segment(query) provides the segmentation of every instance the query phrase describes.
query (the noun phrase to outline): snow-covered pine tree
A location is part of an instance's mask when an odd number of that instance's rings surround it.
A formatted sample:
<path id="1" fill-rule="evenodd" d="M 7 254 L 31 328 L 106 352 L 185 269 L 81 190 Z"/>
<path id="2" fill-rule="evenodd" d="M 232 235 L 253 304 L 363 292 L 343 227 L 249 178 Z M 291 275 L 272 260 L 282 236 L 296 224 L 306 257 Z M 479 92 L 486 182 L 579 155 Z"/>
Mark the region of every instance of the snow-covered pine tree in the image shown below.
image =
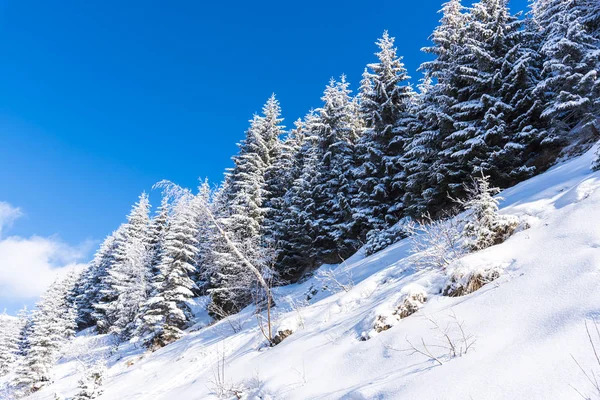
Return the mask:
<path id="1" fill-rule="evenodd" d="M 78 331 L 92 326 L 96 323 L 94 304 L 100 303 L 100 295 L 101 283 L 106 276 L 114 260 L 116 231 L 111 234 L 106 237 L 91 261 L 83 272 L 77 286 L 79 292 L 76 300 L 78 312 L 77 321 Z"/>
<path id="2" fill-rule="evenodd" d="M 456 62 L 459 51 L 464 47 L 465 33 L 468 17 L 460 0 L 450 0 L 441 8 L 442 18 L 430 38 L 434 45 L 421 49 L 426 53 L 433 55 L 434 59 L 421 65 L 420 70 L 424 72 L 425 77 L 419 88 L 419 96 L 415 103 L 415 119 L 410 127 L 410 139 L 405 148 L 404 160 L 406 171 L 406 179 L 404 201 L 406 215 L 417 219 L 427 213 L 435 215 L 448 203 L 447 194 L 448 190 L 446 176 L 447 162 L 439 157 L 444 139 L 454 132 L 454 118 L 451 108 L 458 102 L 458 78 L 460 65 Z"/>
<path id="3" fill-rule="evenodd" d="M 593 0 L 581 0 L 580 7 L 582 13 L 581 17 L 581 21 L 584 25 L 586 29 L 596 40 L 596 46 L 600 46 L 600 2 Z"/>
<path id="4" fill-rule="evenodd" d="M 85 371 L 84 376 L 79 380 L 78 385 L 79 390 L 72 400 L 90 400 L 95 399 L 100 396 L 103 392 L 102 388 L 105 370 L 102 366 L 97 366 Z"/>
<path id="5" fill-rule="evenodd" d="M 465 245 L 468 251 L 476 251 L 484 249 L 493 245 L 501 243 L 509 237 L 517 227 L 518 223 L 518 219 L 511 216 L 503 216 L 498 213 L 499 208 L 498 205 L 502 197 L 493 197 L 501 190 L 490 185 L 489 177 L 483 176 L 474 179 L 473 186 L 466 188 L 467 196 L 467 200 L 459 202 L 465 207 L 467 213 L 466 222 L 463 235 L 465 240 Z"/>
<path id="6" fill-rule="evenodd" d="M 148 260 L 150 276 L 155 276 L 158 272 L 158 266 L 160 263 L 164 246 L 165 237 L 168 230 L 170 208 L 169 197 L 167 196 L 162 196 L 161 203 L 156 212 L 149 225 L 148 239 L 149 255 L 149 262 Z"/>
<path id="7" fill-rule="evenodd" d="M 7 374 L 13 366 L 17 358 L 19 351 L 19 336 L 20 332 L 18 319 L 13 317 L 9 317 L 5 311 L 0 316 L 0 377 Z"/>
<path id="8" fill-rule="evenodd" d="M 600 64 L 600 51 L 598 46 L 597 33 L 587 30 L 597 26 L 598 17 L 590 13 L 598 11 L 597 1 L 575 0 L 537 0 L 532 7 L 533 18 L 542 35 L 541 52 L 544 57 L 544 63 L 541 80 L 538 85 L 538 92 L 545 97 L 545 107 L 541 117 L 549 119 L 550 131 L 546 141 L 566 142 L 568 133 L 577 126 L 590 129 L 597 137 L 599 130 L 598 116 L 600 108 L 600 77 L 598 71 Z"/>
<path id="9" fill-rule="evenodd" d="M 239 154 L 233 158 L 235 165 L 227 177 L 228 206 L 229 212 L 225 217 L 219 218 L 218 222 L 238 249 L 249 259 L 251 263 L 261 269 L 266 269 L 273 261 L 272 251 L 268 249 L 262 239 L 265 218 L 268 214 L 267 202 L 275 188 L 268 185 L 273 181 L 271 168 L 280 150 L 280 139 L 283 129 L 279 103 L 273 95 L 264 106 L 261 116 L 255 115 L 243 141 L 239 145 Z M 210 307 L 213 315 L 225 315 L 231 312 L 237 312 L 252 301 L 252 289 L 256 286 L 255 276 L 239 259 L 222 237 L 215 246 L 213 257 L 216 267 L 216 273 L 212 276 L 211 287 L 212 303 Z"/>
<path id="10" fill-rule="evenodd" d="M 110 283 L 112 279 L 109 274 L 115 263 L 117 253 L 124 242 L 123 238 L 126 227 L 126 224 L 121 224 L 112 234 L 107 237 L 94 257 L 90 266 L 84 273 L 85 277 L 89 272 L 89 279 L 86 278 L 83 304 L 91 304 L 92 309 L 91 318 L 97 329 L 101 333 L 107 333 L 111 325 L 108 319 L 107 311 L 111 303 L 116 300 L 117 295 L 112 289 Z M 84 309 L 80 305 L 80 309 Z"/>
<path id="11" fill-rule="evenodd" d="M 198 242 L 197 217 L 195 212 L 194 197 L 188 190 L 181 190 L 173 206 L 172 213 L 169 218 L 168 226 L 157 274 L 153 279 L 153 296 L 147 300 L 143 308 L 144 313 L 140 318 L 140 325 L 137 331 L 147 346 L 151 348 L 162 347 L 180 338 L 183 330 L 192 318 L 192 314 L 187 301 L 193 297 L 196 286 L 192 278 L 195 273 L 195 263 L 198 251 Z"/>
<path id="12" fill-rule="evenodd" d="M 197 234 L 197 249 L 196 258 L 194 262 L 195 271 L 192 277 L 197 287 L 196 295 L 205 294 L 208 287 L 210 276 L 209 272 L 210 268 L 208 264 L 211 262 L 211 258 L 214 229 L 211 219 L 206 210 L 212 208 L 213 191 L 207 178 L 200 185 L 193 201 L 193 205 L 195 217 L 195 222 Z"/>
<path id="13" fill-rule="evenodd" d="M 52 284 L 36 305 L 31 317 L 32 325 L 28 337 L 28 347 L 22 361 L 17 367 L 13 384 L 17 393 L 24 395 L 37 391 L 51 381 L 51 368 L 57 359 L 64 344 L 74 335 L 76 326 L 76 311 L 67 299 L 77 279 L 77 275 L 70 275 L 65 279 L 59 280 Z"/>
<path id="14" fill-rule="evenodd" d="M 207 243 L 208 251 L 203 262 L 203 274 L 202 279 L 206 284 L 206 289 L 214 288 L 213 283 L 218 282 L 217 275 L 219 270 L 218 265 L 218 261 L 223 253 L 220 247 L 224 244 L 220 234 L 212 222 L 209 227 L 209 242 Z M 216 220 L 219 221 L 226 219 L 229 214 L 228 202 L 231 196 L 229 188 L 229 175 L 226 175 L 225 178 L 218 187 L 216 187 L 211 197 L 211 201 L 209 205 L 210 210 Z"/>
<path id="15" fill-rule="evenodd" d="M 19 331 L 18 340 L 18 344 L 19 346 L 17 355 L 22 358 L 27 352 L 29 348 L 29 337 L 32 329 L 32 325 L 31 314 L 26 306 L 19 310 L 17 315 Z"/>
<path id="16" fill-rule="evenodd" d="M 513 36 L 513 46 L 506 55 L 499 73 L 499 78 L 502 83 L 499 93 L 505 104 L 510 106 L 504 118 L 507 130 L 510 134 L 509 139 L 498 152 L 492 153 L 490 162 L 499 173 L 496 180 L 499 185 L 504 187 L 511 186 L 545 169 L 548 155 L 556 151 L 556 147 L 546 140 L 548 126 L 547 121 L 541 117 L 544 106 L 544 100 L 537 90 L 537 86 L 541 78 L 541 73 L 543 65 L 543 57 L 539 52 L 541 37 L 532 19 L 528 16 L 522 23 L 522 27 Z"/>
<path id="17" fill-rule="evenodd" d="M 320 118 L 315 111 L 311 111 L 302 121 L 297 121 L 296 128 L 290 133 L 294 139 L 293 173 L 290 177 L 291 186 L 284 196 L 280 226 L 277 231 L 276 241 L 277 257 L 275 268 L 281 279 L 293 282 L 297 281 L 303 274 L 316 266 L 316 257 L 314 243 L 316 237 L 315 214 L 315 205 L 313 197 L 314 180 L 318 162 L 318 155 L 316 146 L 318 122 Z"/>
<path id="18" fill-rule="evenodd" d="M 522 24 L 519 19 L 511 14 L 506 0 L 481 0 L 473 5 L 469 12 L 469 22 L 465 26 L 463 46 L 457 47 L 456 62 L 459 66 L 453 83 L 457 92 L 456 103 L 450 109 L 454 122 L 454 131 L 444 139 L 441 154 L 441 162 L 444 166 L 449 194 L 454 197 L 464 197 L 463 184 L 469 176 L 485 171 L 495 181 L 505 179 L 506 172 L 500 169 L 494 162 L 493 155 L 502 153 L 506 145 L 511 142 L 511 133 L 508 129 L 508 121 L 512 108 L 501 95 L 503 81 L 500 75 L 503 65 L 508 61 L 506 57 L 509 52 L 516 44 L 516 39 Z"/>
<path id="19" fill-rule="evenodd" d="M 397 50 L 394 46 L 394 40 L 386 31 L 377 42 L 380 51 L 376 53 L 379 62 L 370 64 L 363 75 L 360 91 L 360 114 L 366 126 L 357 145 L 358 165 L 356 172 L 356 186 L 359 194 L 353 201 L 354 215 L 360 230 L 359 237 L 364 238 L 369 230 L 387 227 L 397 222 L 400 217 L 400 210 L 398 206 L 401 201 L 400 185 L 395 181 L 402 172 L 401 158 L 406 139 L 398 129 L 398 122 L 405 118 L 414 96 L 413 88 L 406 83 L 409 78 L 401 58 L 397 56 Z"/>
<path id="20" fill-rule="evenodd" d="M 118 232 L 113 262 L 106 277 L 101 282 L 101 301 L 94 306 L 99 311 L 103 318 L 98 320 L 98 329 L 102 332 L 112 331 L 125 339 L 129 336 L 134 328 L 134 323 L 140 307 L 145 301 L 149 292 L 149 282 L 151 278 L 149 266 L 150 245 L 149 230 L 150 219 L 149 214 L 150 204 L 146 193 L 142 193 L 127 218 L 127 222 Z"/>
<path id="21" fill-rule="evenodd" d="M 281 250 L 278 244 L 279 238 L 285 234 L 283 224 L 283 220 L 285 219 L 288 212 L 285 199 L 287 192 L 290 190 L 295 179 L 299 176 L 300 172 L 297 160 L 297 155 L 304 139 L 304 135 L 301 128 L 302 124 L 301 119 L 295 122 L 296 128 L 289 131 L 280 144 L 280 150 L 269 171 L 270 193 L 269 198 L 266 204 L 268 212 L 263 224 L 263 234 L 266 246 L 274 250 L 276 259 L 279 259 L 279 254 Z M 278 267 L 277 261 L 274 267 Z"/>
<path id="22" fill-rule="evenodd" d="M 348 257 L 359 247 L 358 233 L 352 214 L 351 199 L 356 196 L 353 173 L 355 162 L 355 146 L 359 138 L 361 126 L 357 111 L 357 106 L 352 97 L 346 77 L 342 75 L 339 81 L 332 79 L 325 89 L 322 99 L 324 106 L 318 110 L 318 118 L 312 123 L 316 134 L 317 167 L 315 171 L 312 188 L 315 205 L 313 222 L 317 233 L 314 244 L 318 262 L 337 263 Z"/>

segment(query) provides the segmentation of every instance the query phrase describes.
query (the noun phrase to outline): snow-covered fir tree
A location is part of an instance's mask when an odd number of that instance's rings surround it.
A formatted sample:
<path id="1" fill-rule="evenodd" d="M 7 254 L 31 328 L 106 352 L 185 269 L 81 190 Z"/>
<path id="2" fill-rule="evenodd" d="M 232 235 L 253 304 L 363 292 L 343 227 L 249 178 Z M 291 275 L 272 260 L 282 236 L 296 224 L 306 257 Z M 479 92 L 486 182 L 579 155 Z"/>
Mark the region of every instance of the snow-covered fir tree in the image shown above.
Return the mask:
<path id="1" fill-rule="evenodd" d="M 63 346 L 75 333 L 76 323 L 76 311 L 67 300 L 69 293 L 72 289 L 77 279 L 77 275 L 71 275 L 66 278 L 53 283 L 37 304 L 31 315 L 31 321 L 32 325 L 28 335 L 28 347 L 22 361 L 19 364 L 15 372 L 15 378 L 13 383 L 16 393 L 23 395 L 33 392 L 50 383 L 52 378 L 51 370 L 58 357 Z"/>
<path id="2" fill-rule="evenodd" d="M 239 154 L 233 158 L 235 165 L 227 176 L 228 214 L 217 221 L 230 239 L 252 264 L 264 270 L 273 262 L 273 252 L 265 246 L 262 239 L 265 218 L 268 214 L 267 204 L 271 192 L 268 183 L 274 181 L 270 178 L 272 169 L 271 168 L 280 151 L 280 136 L 283 130 L 280 105 L 273 95 L 263 107 L 262 115 L 255 115 L 243 141 L 239 145 Z M 252 295 L 251 290 L 255 278 L 253 273 L 248 270 L 228 244 L 221 238 L 215 247 L 213 257 L 217 268 L 211 282 L 212 313 L 216 315 L 239 310 L 250 303 Z"/>
<path id="3" fill-rule="evenodd" d="M 512 216 L 503 216 L 498 213 L 499 208 L 498 205 L 502 198 L 500 197 L 493 197 L 501 190 L 499 188 L 491 187 L 489 177 L 483 176 L 474 179 L 473 185 L 466 189 L 468 196 L 466 200 L 460 203 L 465 207 L 467 214 L 466 221 L 463 234 L 467 250 L 472 251 L 476 251 L 484 249 L 493 245 L 501 243 L 514 232 L 518 224 L 518 220 Z"/>
<path id="4" fill-rule="evenodd" d="M 4 311 L 0 316 L 0 376 L 7 374 L 13 366 L 19 353 L 19 339 L 20 333 L 19 320 L 13 317 L 9 317 Z"/>
<path id="5" fill-rule="evenodd" d="M 103 392 L 102 387 L 104 378 L 105 370 L 102 366 L 96 366 L 85 371 L 84 376 L 82 376 L 78 383 L 78 392 L 73 398 L 73 400 L 90 400 L 98 398 Z"/>
<path id="6" fill-rule="evenodd" d="M 302 121 L 297 121 L 296 127 L 291 133 L 293 138 L 294 154 L 292 171 L 290 175 L 291 185 L 284 197 L 280 224 L 276 233 L 276 239 L 277 261 L 274 266 L 280 277 L 285 280 L 294 281 L 298 279 L 307 271 L 312 270 L 317 264 L 317 260 L 314 247 L 316 235 L 315 216 L 315 204 L 313 196 L 313 189 L 315 185 L 315 173 L 318 164 L 317 139 L 317 129 L 320 118 L 315 111 L 311 111 Z"/>
<path id="7" fill-rule="evenodd" d="M 169 218 L 168 228 L 157 273 L 153 278 L 152 296 L 145 303 L 137 331 L 147 346 L 152 348 L 161 347 L 180 338 L 183 330 L 191 319 L 192 315 L 187 301 L 193 297 L 196 286 L 192 278 L 196 270 L 194 265 L 198 251 L 198 236 L 194 203 L 194 197 L 189 191 L 184 190 L 175 201 L 172 213 Z"/>
<path id="8" fill-rule="evenodd" d="M 297 157 L 304 140 L 304 134 L 301 128 L 302 124 L 301 119 L 295 122 L 296 128 L 289 131 L 279 145 L 280 149 L 271 167 L 269 173 L 270 180 L 269 198 L 267 202 L 268 214 L 263 224 L 264 238 L 266 245 L 275 250 L 275 257 L 278 258 L 281 249 L 278 243 L 279 238 L 286 233 L 283 225 L 283 221 L 288 211 L 285 199 L 286 195 L 291 188 L 294 181 L 300 174 Z"/>
<path id="9" fill-rule="evenodd" d="M 161 204 L 158 208 L 155 215 L 151 220 L 149 225 L 148 240 L 149 253 L 148 258 L 149 274 L 153 276 L 158 272 L 158 266 L 160 263 L 164 245 L 165 238 L 168 228 L 170 208 L 169 197 L 164 195 L 161 200 Z"/>
<path id="10" fill-rule="evenodd" d="M 406 181 L 404 189 L 405 214 L 414 218 L 419 218 L 427 212 L 434 214 L 447 203 L 447 183 L 445 173 L 446 169 L 439 156 L 444 141 L 454 130 L 454 118 L 450 108 L 457 103 L 458 92 L 457 81 L 459 65 L 456 61 L 456 55 L 464 45 L 464 38 L 468 17 L 460 0 L 451 0 L 442 6 L 442 19 L 430 38 L 434 45 L 421 49 L 426 53 L 433 55 L 435 59 L 422 64 L 420 68 L 424 73 L 424 79 L 419 88 L 419 95 L 414 105 L 415 119 L 410 127 L 410 139 L 405 148 L 404 160 L 406 172 Z"/>
<path id="11" fill-rule="evenodd" d="M 359 246 L 357 227 L 352 214 L 351 199 L 356 195 L 354 182 L 353 167 L 356 163 L 355 156 L 355 146 L 359 138 L 361 126 L 356 103 L 353 99 L 346 79 L 343 75 L 338 82 L 332 79 L 326 88 L 322 100 L 325 104 L 318 111 L 318 118 L 312 122 L 316 137 L 317 166 L 312 184 L 313 198 L 315 203 L 313 224 L 316 228 L 316 236 L 313 246 L 319 262 L 337 263 L 354 253 Z"/>
<path id="12" fill-rule="evenodd" d="M 27 352 L 29 348 L 29 338 L 32 328 L 31 313 L 25 305 L 17 314 L 18 324 L 19 328 L 18 345 L 19 343 L 18 353 L 17 353 L 19 357 L 23 357 Z"/>
<path id="13" fill-rule="evenodd" d="M 94 305 L 100 317 L 97 322 L 98 329 L 102 332 L 113 332 L 124 338 L 131 334 L 135 326 L 135 320 L 140 307 L 145 301 L 149 292 L 149 282 L 151 278 L 149 266 L 150 257 L 149 228 L 150 222 L 149 213 L 150 205 L 147 194 L 143 193 L 128 216 L 127 221 L 117 233 L 115 249 L 113 255 L 114 259 L 107 274 L 102 281 L 100 290 L 101 296 L 100 302 Z"/>
<path id="14" fill-rule="evenodd" d="M 94 305 L 100 302 L 100 291 L 102 282 L 108 274 L 108 272 L 114 261 L 114 255 L 116 247 L 116 231 L 105 238 L 95 255 L 81 275 L 81 279 L 77 284 L 77 328 L 80 330 L 93 326 L 96 322 L 94 315 L 95 312 Z"/>
<path id="15" fill-rule="evenodd" d="M 123 242 L 122 238 L 126 225 L 122 223 L 113 233 L 106 238 L 95 255 L 89 266 L 83 274 L 83 295 L 79 302 L 80 315 L 83 311 L 83 316 L 79 316 L 78 321 L 90 321 L 86 324 L 92 323 L 96 326 L 99 332 L 107 332 L 110 327 L 107 317 L 107 312 L 108 304 L 115 300 L 115 293 L 109 287 L 110 277 L 109 272 L 115 263 L 117 251 Z M 91 317 L 87 311 L 91 306 Z"/>
<path id="16" fill-rule="evenodd" d="M 600 107 L 600 78 L 598 70 L 600 63 L 600 51 L 598 45 L 598 34 L 588 30 L 597 28 L 597 16 L 598 6 L 596 1 L 576 0 L 537 0 L 531 8 L 534 21 L 540 31 L 542 38 L 540 51 L 544 57 L 542 78 L 538 85 L 538 92 L 544 97 L 545 101 L 542 117 L 548 119 L 550 126 L 549 134 L 546 140 L 565 143 L 567 133 L 577 126 L 590 129 L 597 137 L 600 133 L 597 118 Z"/>
<path id="17" fill-rule="evenodd" d="M 511 107 L 501 95 L 502 79 L 499 74 L 503 69 L 503 65 L 510 60 L 505 57 L 516 44 L 516 36 L 521 28 L 521 22 L 517 17 L 512 15 L 505 0 L 481 0 L 473 5 L 469 12 L 469 21 L 463 34 L 464 45 L 457 47 L 456 62 L 459 66 L 452 83 L 456 91 L 456 102 L 450 109 L 454 124 L 454 130 L 444 138 L 439 165 L 443 165 L 450 195 L 460 197 L 464 196 L 462 183 L 470 176 L 483 171 L 495 180 L 503 180 L 505 171 L 497 165 L 510 152 L 511 134 L 508 129 L 508 120 L 511 114 Z M 509 152 L 505 152 L 507 144 Z M 508 70 L 513 67 L 509 65 Z"/>
<path id="18" fill-rule="evenodd" d="M 358 162 L 356 181 L 358 195 L 353 201 L 354 217 L 360 226 L 360 236 L 364 238 L 369 230 L 376 228 L 385 228 L 397 222 L 400 218 L 401 200 L 401 185 L 396 181 L 403 178 L 402 153 L 406 138 L 397 123 L 405 118 L 414 97 L 414 91 L 407 82 L 409 77 L 400 57 L 397 56 L 397 50 L 394 46 L 394 40 L 386 31 L 377 42 L 380 51 L 376 53 L 379 62 L 370 64 L 363 75 L 360 91 L 360 114 L 366 126 L 357 146 Z"/>
<path id="19" fill-rule="evenodd" d="M 197 250 L 196 259 L 194 263 L 195 267 L 195 272 L 193 278 L 199 291 L 197 294 L 205 293 L 210 279 L 208 271 L 208 264 L 211 259 L 213 236 L 215 234 L 213 224 L 211 219 L 207 212 L 212 206 L 213 191 L 207 178 L 200 185 L 194 199 L 194 210 L 196 218 L 197 244 Z"/>

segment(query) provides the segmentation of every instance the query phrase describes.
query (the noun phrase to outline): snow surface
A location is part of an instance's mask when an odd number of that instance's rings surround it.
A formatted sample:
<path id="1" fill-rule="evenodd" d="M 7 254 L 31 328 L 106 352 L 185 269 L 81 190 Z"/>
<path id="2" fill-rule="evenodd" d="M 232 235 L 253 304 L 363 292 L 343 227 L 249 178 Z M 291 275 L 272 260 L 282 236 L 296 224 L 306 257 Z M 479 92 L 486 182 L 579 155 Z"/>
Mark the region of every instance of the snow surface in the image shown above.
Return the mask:
<path id="1" fill-rule="evenodd" d="M 253 308 L 213 325 L 201 306 L 206 299 L 198 299 L 198 323 L 179 341 L 150 354 L 132 344 L 122 345 L 109 359 L 102 399 L 216 399 L 214 384 L 218 360 L 225 356 L 225 380 L 230 387 L 243 388 L 244 398 L 287 399 L 580 399 L 576 390 L 592 395 L 592 387 L 575 363 L 574 358 L 588 370 L 600 370 L 591 351 L 584 323 L 600 316 L 600 174 L 590 172 L 593 149 L 581 157 L 559 165 L 541 175 L 503 192 L 502 213 L 517 215 L 531 225 L 502 244 L 465 257 L 454 267 L 473 270 L 494 268 L 502 272 L 500 278 L 468 296 L 453 298 L 442 296 L 438 293 L 448 278 L 448 272 L 412 269 L 410 259 L 410 240 L 405 240 L 367 258 L 358 253 L 342 265 L 321 267 L 332 272 L 347 290 L 316 276 L 302 283 L 276 289 L 275 330 L 291 329 L 295 332 L 276 347 L 267 348 L 258 328 Z M 55 383 L 32 396 L 37 399 L 69 398 L 75 394 L 81 368 L 77 359 L 89 352 L 97 356 L 108 353 L 112 343 L 106 336 L 93 336 L 87 331 L 79 335 L 55 370 Z M 441 365 L 419 354 L 410 354 L 408 340 L 417 345 L 423 340 L 437 358 L 444 355 L 439 335 L 429 319 L 437 321 L 443 327 L 452 322 L 451 313 L 464 323 L 465 331 L 475 337 L 476 343 L 465 356 L 449 359 L 444 357 Z M 428 300 L 418 312 L 397 322 L 390 330 L 371 334 L 369 340 L 361 340 L 364 333 L 371 331 L 378 315 L 390 316 L 403 295 L 416 290 L 426 290 Z"/>

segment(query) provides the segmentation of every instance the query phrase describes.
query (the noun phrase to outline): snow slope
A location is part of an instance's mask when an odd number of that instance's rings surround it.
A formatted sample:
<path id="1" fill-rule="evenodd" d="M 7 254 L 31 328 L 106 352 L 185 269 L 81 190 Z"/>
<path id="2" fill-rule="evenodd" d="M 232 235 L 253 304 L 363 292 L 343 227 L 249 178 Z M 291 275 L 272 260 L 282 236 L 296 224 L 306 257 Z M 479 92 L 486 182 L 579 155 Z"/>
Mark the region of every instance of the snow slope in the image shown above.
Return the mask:
<path id="1" fill-rule="evenodd" d="M 438 293 L 447 276 L 436 270 L 414 270 L 411 266 L 407 239 L 367 258 L 357 254 L 342 265 L 321 267 L 333 271 L 340 283 L 354 283 L 350 291 L 336 290 L 336 284 L 328 284 L 329 290 L 322 290 L 323 282 L 315 277 L 301 284 L 278 288 L 276 292 L 275 326 L 280 330 L 290 328 L 295 332 L 274 348 L 265 347 L 251 307 L 228 320 L 210 325 L 207 316 L 200 313 L 197 323 L 182 340 L 150 354 L 132 345 L 123 345 L 109 359 L 102 399 L 215 399 L 215 380 L 218 360 L 225 359 L 225 381 L 228 386 L 243 389 L 244 398 L 289 399 L 580 399 L 578 391 L 591 394 L 593 388 L 575 363 L 574 358 L 588 370 L 600 370 L 592 354 L 584 324 L 600 316 L 600 174 L 589 171 L 593 155 L 591 150 L 585 155 L 557 166 L 547 172 L 502 193 L 502 213 L 516 215 L 529 222 L 530 228 L 517 233 L 506 242 L 460 259 L 460 267 L 470 269 L 494 267 L 503 270 L 500 278 L 471 295 L 455 298 L 443 297 Z M 109 338 L 83 332 L 56 368 L 56 382 L 35 395 L 33 399 L 69 398 L 75 394 L 81 362 L 76 361 L 89 351 L 96 355 L 105 354 L 110 347 Z M 466 333 L 475 336 L 476 344 L 463 357 L 442 358 L 443 365 L 410 351 L 408 341 L 417 345 L 424 341 L 436 357 L 443 357 L 439 331 L 433 330 L 432 319 L 445 328 L 449 323 L 451 337 L 459 337 L 451 313 L 463 322 Z M 428 292 L 428 301 L 418 312 L 398 322 L 390 329 L 363 341 L 360 337 L 371 330 L 378 315 L 388 315 L 406 291 L 416 285 Z"/>

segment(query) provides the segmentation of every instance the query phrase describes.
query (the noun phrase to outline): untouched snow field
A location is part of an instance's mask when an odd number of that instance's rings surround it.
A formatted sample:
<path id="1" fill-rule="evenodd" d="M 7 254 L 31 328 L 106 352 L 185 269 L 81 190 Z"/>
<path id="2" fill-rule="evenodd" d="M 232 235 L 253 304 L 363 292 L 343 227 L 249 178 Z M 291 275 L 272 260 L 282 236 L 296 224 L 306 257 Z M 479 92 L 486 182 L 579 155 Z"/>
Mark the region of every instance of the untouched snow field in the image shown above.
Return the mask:
<path id="1" fill-rule="evenodd" d="M 586 370 L 600 372 L 589 343 L 584 322 L 593 328 L 593 321 L 600 318 L 600 173 L 590 172 L 594 148 L 581 157 L 559 165 L 549 171 L 502 193 L 502 213 L 515 215 L 528 222 L 531 228 L 518 232 L 505 243 L 464 257 L 455 267 L 470 270 L 495 267 L 502 271 L 500 278 L 469 295 L 456 298 L 444 297 L 438 294 L 447 277 L 447 272 L 412 269 L 407 239 L 365 259 L 360 252 L 339 266 L 323 266 L 321 270 L 331 270 L 342 284 L 354 283 L 347 292 L 330 283 L 327 290 L 316 276 L 303 283 L 276 289 L 275 330 L 291 329 L 295 332 L 276 347 L 266 348 L 251 307 L 229 319 L 211 325 L 208 316 L 199 311 L 197 324 L 179 341 L 153 353 L 125 344 L 109 357 L 102 399 L 216 399 L 217 371 L 224 371 L 226 386 L 239 389 L 245 399 L 581 399 L 580 393 L 594 395 L 593 388 L 575 362 L 575 358 Z M 36 399 L 70 399 L 76 392 L 83 358 L 89 351 L 95 358 L 110 351 L 110 338 L 81 333 L 55 369 L 55 382 L 30 398 Z M 428 300 L 418 312 L 395 323 L 391 329 L 376 334 L 372 329 L 378 315 L 390 316 L 398 301 L 415 288 L 426 292 Z M 461 335 L 451 314 L 464 323 L 464 331 L 477 341 L 464 356 L 448 358 L 439 330 L 433 329 L 433 320 L 443 329 L 449 326 L 449 336 L 458 341 Z M 420 349 L 422 341 L 442 364 L 410 350 L 409 341 Z M 206 299 L 198 299 L 198 311 Z"/>

